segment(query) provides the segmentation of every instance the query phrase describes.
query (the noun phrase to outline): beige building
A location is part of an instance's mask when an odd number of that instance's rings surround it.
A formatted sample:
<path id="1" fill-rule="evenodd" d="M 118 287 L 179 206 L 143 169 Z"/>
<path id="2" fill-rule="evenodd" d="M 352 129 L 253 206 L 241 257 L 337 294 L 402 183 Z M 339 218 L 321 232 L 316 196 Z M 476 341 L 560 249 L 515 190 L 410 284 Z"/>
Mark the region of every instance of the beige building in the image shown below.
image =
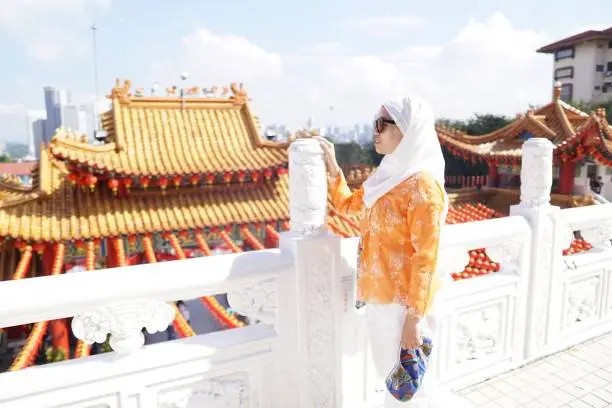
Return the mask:
<path id="1" fill-rule="evenodd" d="M 604 102 L 612 99 L 612 26 L 604 30 L 589 30 L 560 40 L 540 48 L 536 52 L 553 54 L 553 83 L 558 82 L 562 83 L 562 90 L 561 99 L 565 101 Z"/>

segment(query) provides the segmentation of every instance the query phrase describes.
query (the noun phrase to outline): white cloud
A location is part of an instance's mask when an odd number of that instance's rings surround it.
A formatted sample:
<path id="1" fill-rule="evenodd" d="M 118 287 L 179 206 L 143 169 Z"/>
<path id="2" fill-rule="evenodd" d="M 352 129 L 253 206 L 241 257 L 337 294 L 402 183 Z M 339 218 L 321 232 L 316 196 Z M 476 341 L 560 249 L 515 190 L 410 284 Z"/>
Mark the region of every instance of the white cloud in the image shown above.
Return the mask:
<path id="1" fill-rule="evenodd" d="M 109 6 L 110 0 L 0 0 L 0 32 L 4 31 L 17 41 L 24 44 L 29 55 L 36 60 L 47 61 L 55 60 L 68 52 L 81 51 L 89 44 L 87 41 L 89 37 L 83 35 L 88 27 L 92 22 L 92 16 L 96 10 L 103 10 Z"/>
<path id="2" fill-rule="evenodd" d="M 188 83 L 203 86 L 218 85 L 232 81 L 243 81 L 253 101 L 255 113 L 260 114 L 264 123 L 285 123 L 293 127 L 304 124 L 309 116 L 313 115 L 317 124 L 326 125 L 332 121 L 343 126 L 370 120 L 380 104 L 386 99 L 411 93 L 419 93 L 432 102 L 439 116 L 458 118 L 470 116 L 474 112 L 493 112 L 511 115 L 527 109 L 529 104 L 548 102 L 551 89 L 551 59 L 534 51 L 548 40 L 547 36 L 537 31 L 518 29 L 502 14 L 494 13 L 485 20 L 468 22 L 451 41 L 444 44 L 422 45 L 401 44 L 397 50 L 377 55 L 360 55 L 352 53 L 337 43 L 323 43 L 286 55 L 269 52 L 243 38 L 232 36 L 217 36 L 205 30 L 200 30 L 184 39 L 176 54 L 166 56 L 167 60 L 153 65 L 151 80 L 174 84 L 180 72 L 187 71 L 191 74 Z M 328 109 L 334 105 L 333 113 Z"/>
<path id="3" fill-rule="evenodd" d="M 23 114 L 27 112 L 26 108 L 24 106 L 17 104 L 0 104 L 0 114 L 4 115 Z"/>
<path id="4" fill-rule="evenodd" d="M 379 36 L 392 36 L 404 33 L 409 29 L 422 28 L 425 24 L 425 20 L 419 16 L 409 15 L 404 16 L 375 16 L 351 19 L 345 22 L 345 27 L 352 29 L 366 32 L 370 35 Z"/>

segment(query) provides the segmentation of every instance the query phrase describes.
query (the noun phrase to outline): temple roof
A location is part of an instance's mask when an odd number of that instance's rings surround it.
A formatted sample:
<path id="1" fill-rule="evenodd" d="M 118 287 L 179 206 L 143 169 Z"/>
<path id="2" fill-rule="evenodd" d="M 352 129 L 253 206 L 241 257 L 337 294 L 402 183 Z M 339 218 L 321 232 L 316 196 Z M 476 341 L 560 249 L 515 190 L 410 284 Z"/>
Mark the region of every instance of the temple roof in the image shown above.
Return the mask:
<path id="1" fill-rule="evenodd" d="M 589 145 L 600 145 L 605 147 L 606 151 L 612 151 L 612 130 L 605 117 L 603 110 L 598 110 L 590 115 L 575 108 L 560 99 L 560 84 L 555 89 L 552 102 L 537 109 L 530 109 L 524 114 L 520 114 L 510 123 L 502 128 L 487 134 L 478 136 L 470 136 L 456 130 L 443 127 L 437 127 L 438 135 L 441 143 L 456 154 L 462 154 L 484 160 L 520 160 L 522 153 L 522 143 L 530 137 L 539 137 L 548 139 L 554 144 L 557 156 L 578 141 L 584 141 Z"/>
<path id="2" fill-rule="evenodd" d="M 289 220 L 288 185 L 288 175 L 284 172 L 274 179 L 239 185 L 215 185 L 192 187 L 184 187 L 179 190 L 170 189 L 165 195 L 158 190 L 144 191 L 134 190 L 124 197 L 115 197 L 109 189 L 98 189 L 91 191 L 85 187 L 71 185 L 66 179 L 68 171 L 64 163 L 52 157 L 48 149 L 42 149 L 39 169 L 35 174 L 33 186 L 27 187 L 4 183 L 0 183 L 0 236 L 9 236 L 13 238 L 34 241 L 64 241 L 114 236 L 230 226 L 238 224 L 253 224 Z M 346 233 L 352 229 L 350 219 L 333 213 L 328 219 L 339 230 Z"/>
<path id="3" fill-rule="evenodd" d="M 101 145 L 92 145 L 60 129 L 50 143 L 50 151 L 57 158 L 72 164 L 91 168 L 100 173 L 111 173 L 122 176 L 164 176 L 213 173 L 220 174 L 225 172 L 257 170 L 280 167 L 287 162 L 286 144 L 266 140 L 261 136 L 258 122 L 250 112 L 246 91 L 232 83 L 230 97 L 202 97 L 186 91 L 183 96 L 147 97 L 132 95 L 130 89 L 131 83 L 127 80 L 123 85 L 117 84 L 109 96 L 113 108 L 102 116 L 102 125 L 107 134 L 105 143 Z"/>

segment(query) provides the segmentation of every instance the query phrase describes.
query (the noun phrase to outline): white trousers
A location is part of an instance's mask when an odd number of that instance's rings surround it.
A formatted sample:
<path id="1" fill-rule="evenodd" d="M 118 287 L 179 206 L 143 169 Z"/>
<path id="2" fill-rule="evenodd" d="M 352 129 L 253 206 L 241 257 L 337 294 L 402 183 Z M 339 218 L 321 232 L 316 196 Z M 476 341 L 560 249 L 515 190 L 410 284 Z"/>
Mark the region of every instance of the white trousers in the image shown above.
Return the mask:
<path id="1" fill-rule="evenodd" d="M 466 408 L 474 406 L 461 398 L 454 395 L 447 390 L 441 389 L 437 384 L 434 375 L 430 375 L 435 363 L 436 353 L 440 346 L 436 339 L 438 323 L 435 319 L 437 315 L 435 311 L 420 321 L 419 326 L 422 335 L 433 339 L 433 348 L 428 370 L 424 378 L 422 386 L 410 402 L 400 402 L 394 399 L 386 389 L 384 381 L 391 371 L 399 361 L 399 354 L 403 325 L 406 312 L 403 306 L 396 304 L 367 304 L 366 309 L 366 317 L 369 341 L 376 370 L 385 391 L 385 403 L 384 408 Z"/>

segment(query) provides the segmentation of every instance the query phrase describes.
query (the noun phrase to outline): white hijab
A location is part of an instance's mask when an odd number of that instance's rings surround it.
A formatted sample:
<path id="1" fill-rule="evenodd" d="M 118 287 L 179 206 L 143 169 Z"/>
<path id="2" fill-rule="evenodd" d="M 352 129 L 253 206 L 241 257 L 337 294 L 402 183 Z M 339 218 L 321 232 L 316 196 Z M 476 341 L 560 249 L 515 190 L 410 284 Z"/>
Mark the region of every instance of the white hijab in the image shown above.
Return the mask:
<path id="1" fill-rule="evenodd" d="M 435 127 L 435 120 L 433 110 L 430 104 L 418 97 L 413 96 L 404 98 L 400 101 L 387 101 L 383 105 L 403 134 L 403 138 L 395 151 L 385 156 L 376 171 L 363 183 L 364 191 L 363 199 L 367 207 L 371 208 L 377 200 L 411 176 L 419 172 L 430 172 L 444 190 L 444 175 L 445 163 Z M 448 201 L 445 197 L 445 207 Z"/>

